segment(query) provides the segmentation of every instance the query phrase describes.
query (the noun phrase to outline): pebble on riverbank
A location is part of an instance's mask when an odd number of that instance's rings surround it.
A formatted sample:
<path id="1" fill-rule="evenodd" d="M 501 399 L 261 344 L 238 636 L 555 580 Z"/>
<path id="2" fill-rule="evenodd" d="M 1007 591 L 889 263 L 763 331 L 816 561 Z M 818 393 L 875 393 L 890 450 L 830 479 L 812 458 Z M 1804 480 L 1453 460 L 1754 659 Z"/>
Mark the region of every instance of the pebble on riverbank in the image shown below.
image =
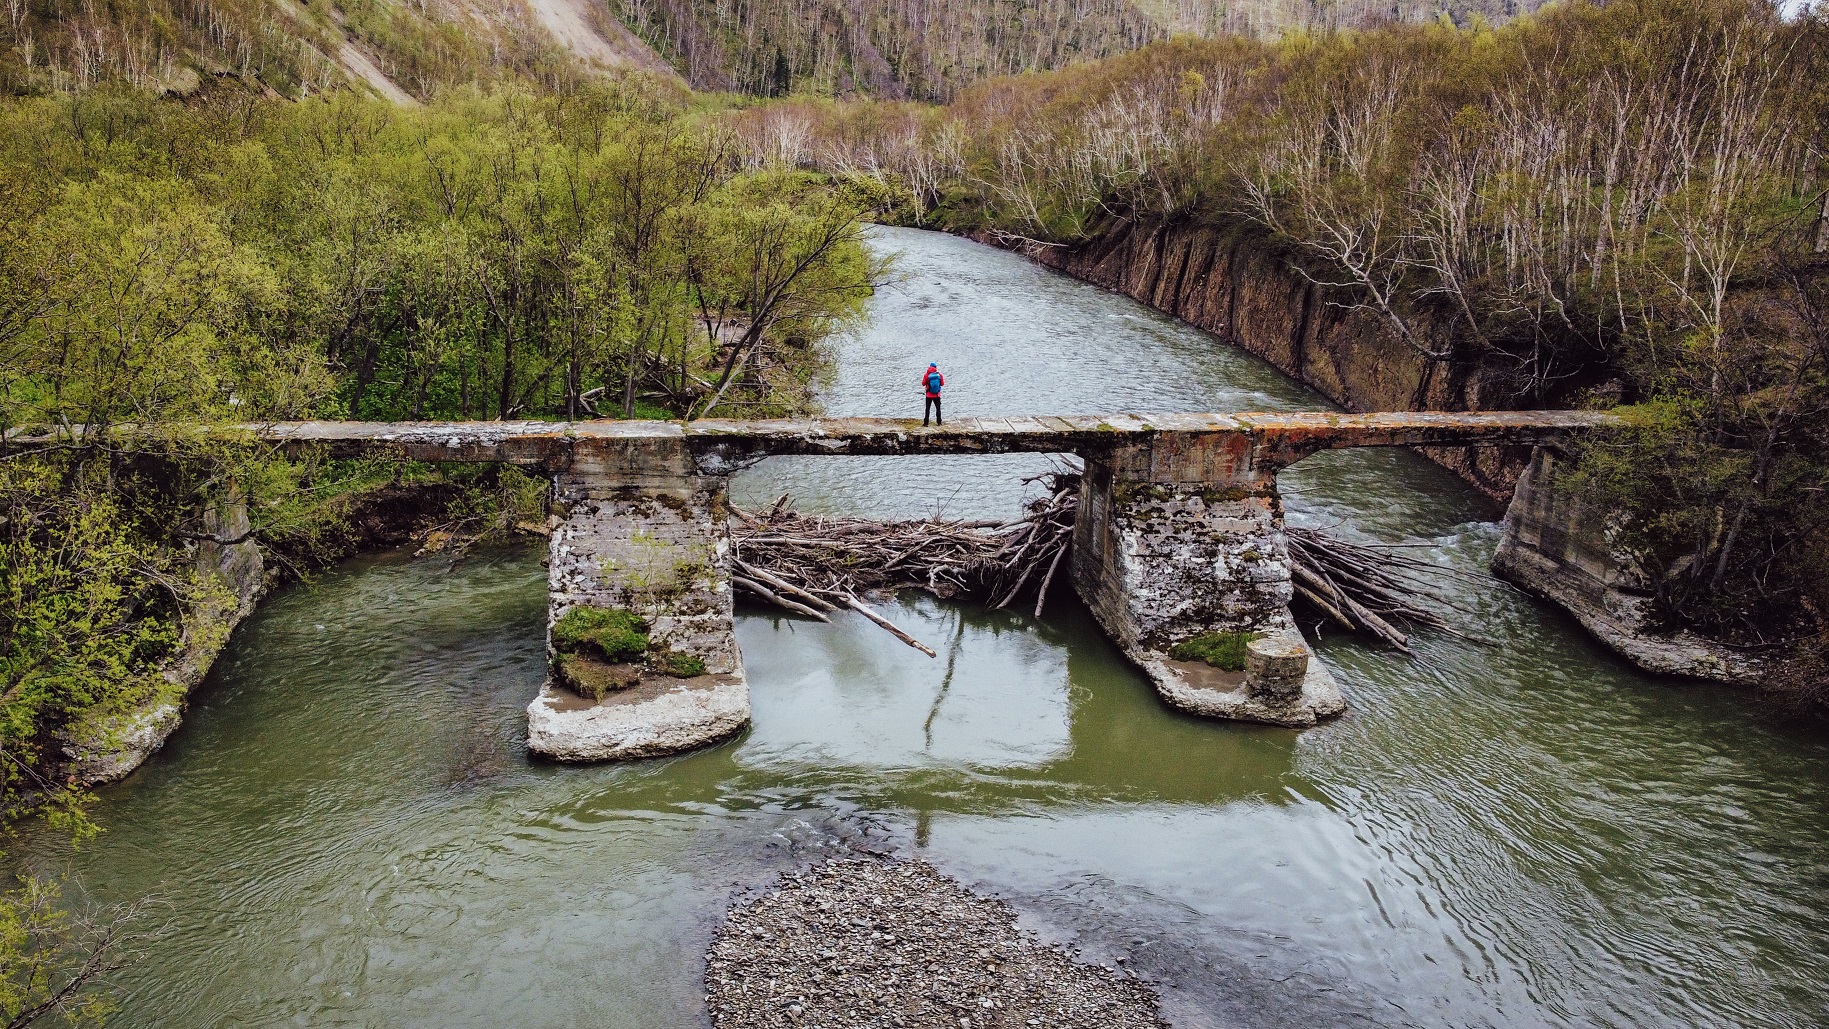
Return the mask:
<path id="1" fill-rule="evenodd" d="M 986 1029 L 990 1027 L 1048 1027 L 1052 1029 L 1155 1029 L 1162 1026 L 1154 994 L 1145 984 L 1102 967 L 1080 964 L 1018 931 L 1013 910 L 999 901 L 978 897 L 921 861 L 834 860 L 803 873 L 785 875 L 777 889 L 732 911 L 717 933 L 707 957 L 707 1006 L 716 1027 L 783 1026 L 832 1029 Z"/>

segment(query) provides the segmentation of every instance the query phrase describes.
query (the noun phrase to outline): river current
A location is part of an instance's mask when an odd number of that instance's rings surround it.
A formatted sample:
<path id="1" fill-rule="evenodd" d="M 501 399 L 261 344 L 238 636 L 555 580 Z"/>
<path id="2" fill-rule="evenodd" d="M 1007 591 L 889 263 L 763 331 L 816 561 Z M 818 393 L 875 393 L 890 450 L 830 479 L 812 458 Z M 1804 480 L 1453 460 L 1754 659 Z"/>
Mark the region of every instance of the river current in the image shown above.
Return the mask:
<path id="1" fill-rule="evenodd" d="M 1156 980 L 1175 1026 L 1813 1026 L 1829 1021 L 1829 744 L 1725 688 L 1655 680 L 1612 658 L 1560 612 L 1501 586 L 1446 578 L 1484 644 L 1423 632 L 1415 661 L 1323 630 L 1317 650 L 1335 669 L 1352 708 L 1341 720 L 1303 732 L 1185 718 L 1165 708 L 1063 589 L 1040 618 L 907 595 L 893 617 L 940 652 L 931 661 L 854 616 L 825 625 L 742 607 L 737 629 L 752 687 L 755 726 L 727 744 L 667 760 L 571 768 L 528 760 L 522 711 L 542 679 L 544 574 L 536 547 L 447 559 L 376 555 L 278 593 L 239 632 L 165 749 L 96 807 L 105 833 L 73 857 L 44 847 L 32 857 L 42 871 L 70 871 L 96 900 L 161 896 L 172 925 L 123 976 L 122 1026 L 692 1027 L 702 1025 L 702 950 L 725 905 L 782 869 L 843 847 L 915 855 L 1018 908 L 1028 928 Z M 918 373 L 933 360 L 948 374 L 947 415 L 1321 409 L 1324 399 L 1209 335 L 1003 252 L 937 234 L 879 228 L 870 245 L 901 255 L 865 326 L 837 341 L 824 403 L 831 414 L 904 415 L 919 411 Z M 1409 545 L 1450 569 L 1481 571 L 1497 542 L 1497 514 L 1444 471 L 1407 452 L 1357 451 L 1311 457 L 1282 477 L 1292 521 Z M 892 516 L 1005 514 L 1050 458 L 772 459 L 739 478 L 738 503 L 763 503 L 786 491 L 802 509 Z"/>

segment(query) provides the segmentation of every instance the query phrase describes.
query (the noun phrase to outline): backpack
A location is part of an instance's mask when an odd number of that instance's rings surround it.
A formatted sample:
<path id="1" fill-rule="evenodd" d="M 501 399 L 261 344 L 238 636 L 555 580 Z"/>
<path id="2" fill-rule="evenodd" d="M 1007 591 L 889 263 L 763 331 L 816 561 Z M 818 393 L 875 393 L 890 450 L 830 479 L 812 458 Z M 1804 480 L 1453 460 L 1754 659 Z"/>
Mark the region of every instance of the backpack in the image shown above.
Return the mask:
<path id="1" fill-rule="evenodd" d="M 938 371 L 930 371 L 924 375 L 924 383 L 926 390 L 929 394 L 938 394 L 941 389 L 942 377 Z"/>

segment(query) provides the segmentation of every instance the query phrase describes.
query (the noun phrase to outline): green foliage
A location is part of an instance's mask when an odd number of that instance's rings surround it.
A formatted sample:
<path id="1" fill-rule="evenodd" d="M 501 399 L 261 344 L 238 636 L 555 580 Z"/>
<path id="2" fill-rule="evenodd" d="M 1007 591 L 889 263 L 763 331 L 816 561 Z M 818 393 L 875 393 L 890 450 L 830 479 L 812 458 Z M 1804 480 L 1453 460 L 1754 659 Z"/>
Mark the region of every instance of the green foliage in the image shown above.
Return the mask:
<path id="1" fill-rule="evenodd" d="M 7 958 L 0 966 L 0 1015 L 10 1027 L 20 1027 L 54 1017 L 60 1024 L 74 1027 L 100 1024 L 119 1007 L 107 993 L 82 988 L 122 966 L 125 950 L 138 936 L 133 924 L 139 913 L 132 909 L 112 911 L 108 920 L 77 919 L 59 905 L 59 891 L 55 883 L 28 878 L 0 898 L 0 954 Z"/>
<path id="2" fill-rule="evenodd" d="M 1251 641 L 1262 638 L 1262 633 L 1238 631 L 1214 631 L 1199 634 L 1170 648 L 1169 657 L 1183 661 L 1200 661 L 1225 671 L 1238 672 L 1245 669 L 1247 646 Z"/>
<path id="3" fill-rule="evenodd" d="M 718 130 L 642 80 L 622 80 L 560 94 L 462 91 L 420 110 L 340 95 L 304 102 L 175 108 L 143 96 L 69 97 L 0 104 L 0 230 L 6 274 L 0 289 L 0 378 L 9 424 L 58 420 L 104 425 L 116 416 L 210 419 L 340 414 L 371 419 L 688 414 L 710 400 L 776 412 L 804 402 L 814 343 L 858 313 L 880 274 L 857 235 L 871 196 L 838 193 L 790 174 L 732 168 Z"/>
<path id="4" fill-rule="evenodd" d="M 543 523 L 550 487 L 546 479 L 526 473 L 511 465 L 459 466 L 441 470 L 446 481 L 455 481 L 461 488 L 447 506 L 448 524 L 456 530 L 483 537 L 504 535 L 518 525 Z"/>
<path id="5" fill-rule="evenodd" d="M 646 653 L 650 645 L 647 623 L 634 613 L 625 610 L 585 606 L 579 606 L 570 610 L 555 623 L 552 629 L 553 646 L 561 653 L 580 653 L 594 655 L 607 662 L 618 663 L 638 660 Z"/>
<path id="6" fill-rule="evenodd" d="M 181 604 L 197 602 L 207 588 L 157 559 L 104 483 L 62 480 L 57 468 L 6 462 L 0 468 L 0 628 L 0 749 L 8 758 L 0 764 L 0 805 L 10 810 L 26 795 L 53 793 L 61 786 L 39 770 L 39 737 L 46 727 L 65 723 L 78 713 L 124 710 L 169 688 L 158 673 L 158 663 L 179 641 L 176 612 Z"/>

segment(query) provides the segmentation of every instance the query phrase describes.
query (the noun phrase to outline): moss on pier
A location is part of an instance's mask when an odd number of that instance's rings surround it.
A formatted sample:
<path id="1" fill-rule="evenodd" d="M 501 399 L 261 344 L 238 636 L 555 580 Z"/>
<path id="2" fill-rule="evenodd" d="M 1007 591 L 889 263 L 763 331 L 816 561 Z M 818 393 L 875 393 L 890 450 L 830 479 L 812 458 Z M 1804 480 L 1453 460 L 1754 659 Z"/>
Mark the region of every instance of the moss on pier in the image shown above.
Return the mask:
<path id="1" fill-rule="evenodd" d="M 611 693 L 632 688 L 640 684 L 641 678 L 639 666 L 605 664 L 587 655 L 575 654 L 561 654 L 555 663 L 556 676 L 561 685 L 583 697 L 593 700 L 601 700 Z"/>
<path id="2" fill-rule="evenodd" d="M 1244 671 L 1248 644 L 1263 637 L 1263 633 L 1239 631 L 1213 631 L 1200 634 L 1173 646 L 1169 651 L 1169 657 L 1184 661 L 1200 661 L 1222 670 L 1235 672 Z"/>
<path id="3" fill-rule="evenodd" d="M 644 667 L 675 678 L 691 678 L 706 674 L 706 662 L 700 657 L 650 640 L 648 622 L 625 609 L 581 606 L 569 610 L 552 628 L 555 677 L 560 684 L 583 697 L 599 701 L 609 694 L 640 684 Z"/>
<path id="4" fill-rule="evenodd" d="M 578 606 L 567 612 L 553 627 L 552 636 L 555 649 L 562 654 L 585 654 L 595 656 L 611 663 L 638 660 L 649 648 L 648 625 L 642 618 L 627 610 L 586 606 Z"/>
<path id="5" fill-rule="evenodd" d="M 649 655 L 649 662 L 651 666 L 667 675 L 677 678 L 692 678 L 706 673 L 706 665 L 703 659 L 697 656 L 670 648 L 657 649 Z"/>

